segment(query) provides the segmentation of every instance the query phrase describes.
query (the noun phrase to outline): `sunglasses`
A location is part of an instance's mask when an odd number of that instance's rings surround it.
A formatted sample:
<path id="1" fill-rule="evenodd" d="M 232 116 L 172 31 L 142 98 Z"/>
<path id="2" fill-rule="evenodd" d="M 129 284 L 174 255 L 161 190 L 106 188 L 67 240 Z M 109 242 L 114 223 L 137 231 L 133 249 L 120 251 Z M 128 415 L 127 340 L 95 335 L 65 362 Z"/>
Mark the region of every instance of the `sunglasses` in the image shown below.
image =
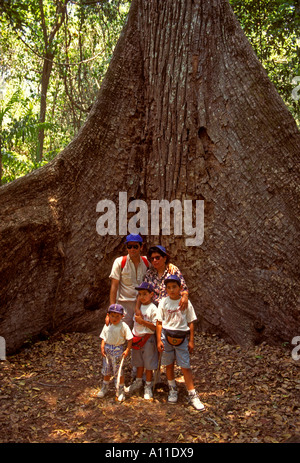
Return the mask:
<path id="1" fill-rule="evenodd" d="M 135 249 L 138 249 L 139 247 L 139 245 L 127 245 L 127 249 L 133 249 L 131 248 Z"/>
<path id="2" fill-rule="evenodd" d="M 150 260 L 151 262 L 155 260 L 156 261 L 160 260 L 162 256 L 153 256 L 155 257 L 151 257 Z"/>

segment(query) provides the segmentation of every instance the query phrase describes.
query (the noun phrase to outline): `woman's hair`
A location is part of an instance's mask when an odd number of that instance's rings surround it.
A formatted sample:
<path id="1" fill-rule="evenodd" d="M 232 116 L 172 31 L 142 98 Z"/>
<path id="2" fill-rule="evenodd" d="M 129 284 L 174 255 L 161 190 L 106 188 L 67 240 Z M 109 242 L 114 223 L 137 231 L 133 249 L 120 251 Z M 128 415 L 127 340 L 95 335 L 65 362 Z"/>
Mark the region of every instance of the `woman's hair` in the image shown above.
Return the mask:
<path id="1" fill-rule="evenodd" d="M 166 257 L 166 265 L 168 265 L 170 261 L 170 256 L 155 246 L 153 246 L 149 248 L 148 254 L 148 258 L 150 259 L 153 252 L 157 252 L 159 254 L 163 257 Z"/>

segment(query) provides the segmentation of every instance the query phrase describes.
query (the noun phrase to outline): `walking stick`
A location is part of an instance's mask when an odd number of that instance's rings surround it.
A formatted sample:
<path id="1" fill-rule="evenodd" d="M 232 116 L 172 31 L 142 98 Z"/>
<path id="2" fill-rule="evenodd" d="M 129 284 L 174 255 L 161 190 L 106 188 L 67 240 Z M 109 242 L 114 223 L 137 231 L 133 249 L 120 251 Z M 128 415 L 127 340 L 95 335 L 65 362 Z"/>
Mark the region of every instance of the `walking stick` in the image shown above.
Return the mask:
<path id="1" fill-rule="evenodd" d="M 153 392 L 154 394 L 156 383 L 157 385 L 157 380 L 159 372 L 160 372 L 161 362 L 161 358 L 162 354 L 160 351 L 159 355 L 158 364 L 158 368 L 156 370 L 154 378 L 153 387 Z"/>
<path id="2" fill-rule="evenodd" d="M 123 356 L 121 361 L 120 364 L 117 377 L 116 390 L 116 395 L 118 398 L 119 394 L 119 387 L 121 375 L 122 368 L 125 357 Z"/>

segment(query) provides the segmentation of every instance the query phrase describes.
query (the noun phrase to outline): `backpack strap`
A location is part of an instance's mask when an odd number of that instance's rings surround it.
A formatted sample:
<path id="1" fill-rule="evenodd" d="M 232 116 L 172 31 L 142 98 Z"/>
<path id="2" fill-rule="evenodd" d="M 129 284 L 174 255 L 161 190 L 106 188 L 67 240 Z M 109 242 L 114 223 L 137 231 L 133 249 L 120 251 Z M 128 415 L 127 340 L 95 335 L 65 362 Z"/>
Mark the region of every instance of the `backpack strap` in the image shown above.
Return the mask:
<path id="1" fill-rule="evenodd" d="M 143 260 L 146 266 L 149 267 L 149 263 L 146 257 L 145 256 L 141 256 L 141 257 Z"/>
<path id="2" fill-rule="evenodd" d="M 126 255 L 122 257 L 121 265 L 121 269 L 124 269 L 126 263 L 127 257 Z"/>

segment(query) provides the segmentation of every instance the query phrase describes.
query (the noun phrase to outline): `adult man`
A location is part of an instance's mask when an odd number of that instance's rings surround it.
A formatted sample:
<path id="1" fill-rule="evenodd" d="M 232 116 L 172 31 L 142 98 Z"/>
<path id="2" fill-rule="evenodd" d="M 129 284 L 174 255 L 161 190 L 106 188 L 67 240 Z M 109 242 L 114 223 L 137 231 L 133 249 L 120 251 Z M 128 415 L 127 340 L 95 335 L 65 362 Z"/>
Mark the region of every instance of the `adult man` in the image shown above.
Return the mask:
<path id="1" fill-rule="evenodd" d="M 141 256 L 143 241 L 140 235 L 129 234 L 126 238 L 126 244 L 128 253 L 127 256 L 122 256 L 116 259 L 113 264 L 110 276 L 111 280 L 110 299 L 110 305 L 117 303 L 122 305 L 126 311 L 123 321 L 127 323 L 131 329 L 133 326 L 133 318 L 135 309 L 137 294 L 136 287 L 140 286 L 149 264 L 148 260 L 143 256 Z"/>

